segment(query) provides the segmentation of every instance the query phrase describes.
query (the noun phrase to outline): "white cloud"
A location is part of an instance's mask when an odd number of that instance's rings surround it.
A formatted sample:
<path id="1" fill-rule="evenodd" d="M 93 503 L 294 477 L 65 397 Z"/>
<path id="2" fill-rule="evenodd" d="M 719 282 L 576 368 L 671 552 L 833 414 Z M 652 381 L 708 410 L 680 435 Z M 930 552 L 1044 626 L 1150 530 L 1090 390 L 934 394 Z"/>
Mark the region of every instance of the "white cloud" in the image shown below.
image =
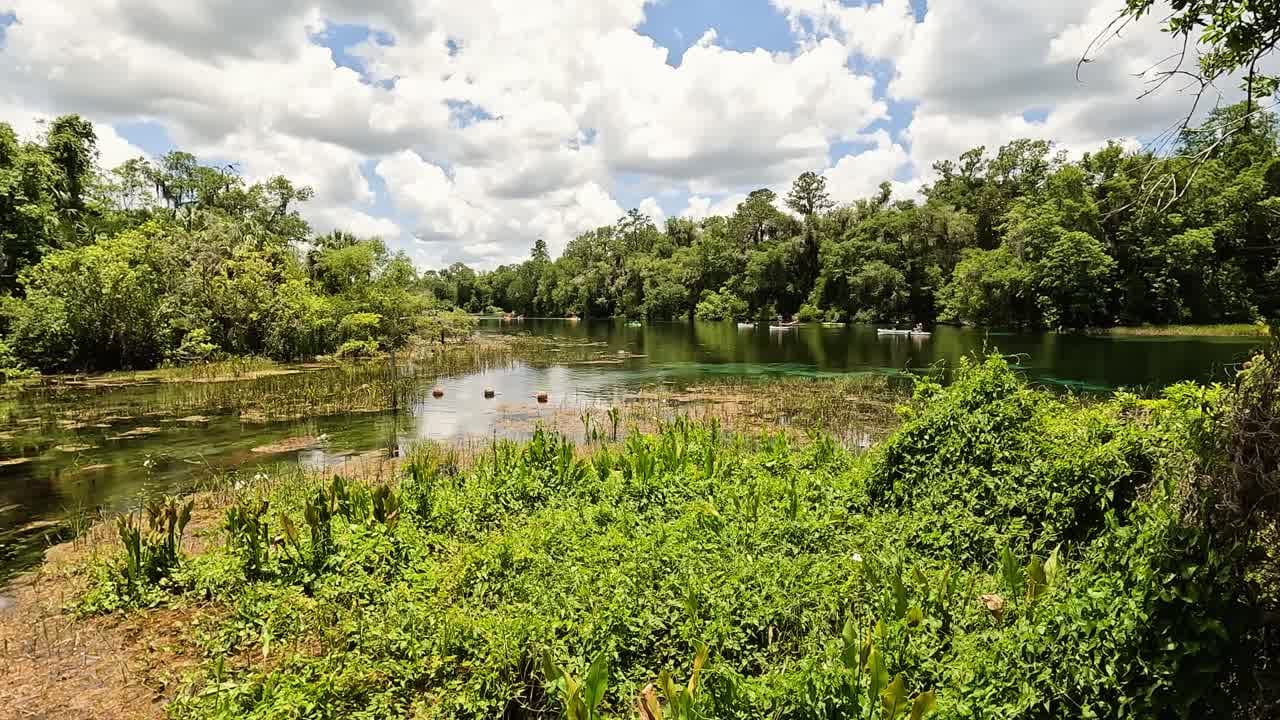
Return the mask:
<path id="1" fill-rule="evenodd" d="M 747 190 L 769 186 L 781 194 L 805 170 L 824 171 L 833 195 L 842 201 L 872 194 L 883 179 L 911 177 L 895 190 L 913 194 L 933 161 L 1021 136 L 1053 138 L 1072 150 L 1093 148 L 1110 138 L 1147 138 L 1173 121 L 1186 99 L 1170 92 L 1135 104 L 1141 85 L 1131 76 L 1166 54 L 1170 41 L 1152 22 L 1132 28 L 1075 78 L 1075 61 L 1123 0 L 931 0 L 920 23 L 910 0 L 771 0 L 799 41 L 793 53 L 727 49 L 711 28 L 672 66 L 669 50 L 636 31 L 644 19 L 646 0 L 286 0 L 253 6 L 233 0 L 77 0 L 6 0 L 18 21 L 6 29 L 0 56 L 0 119 L 78 112 L 98 122 L 103 163 L 112 164 L 140 153 L 107 124 L 141 120 L 161 124 L 176 144 L 211 160 L 237 163 L 252 180 L 280 173 L 315 187 L 317 197 L 304 211 L 318 230 L 338 226 L 385 237 L 423 262 L 463 260 L 487 265 L 524 256 L 539 235 L 555 250 L 576 233 L 617 219 L 622 209 L 605 187 L 639 188 L 642 209 L 656 218 L 665 215 L 656 197 L 689 197 L 682 215 L 730 214 Z M 335 54 L 315 41 L 338 24 L 370 26 L 370 38 L 345 49 L 361 70 L 337 66 Z M 913 117 L 888 118 L 889 97 L 913 103 Z M 847 157 L 829 157 L 835 142 L 867 146 Z M 860 58 L 888 76 L 877 85 Z M 371 179 L 385 181 L 389 198 L 379 198 Z M 1028 109 L 1048 114 L 1041 123 L 1023 119 Z"/>
<path id="2" fill-rule="evenodd" d="M 695 220 L 700 220 L 714 216 L 725 216 L 732 215 L 740 203 L 744 201 L 747 197 L 745 193 L 736 193 L 714 200 L 709 197 L 694 195 L 689 198 L 686 208 L 679 215 Z"/>
<path id="3" fill-rule="evenodd" d="M 655 198 L 651 197 L 647 197 L 639 203 L 638 210 L 649 217 L 657 226 L 661 227 L 666 222 L 667 216 L 664 210 Z"/>
<path id="4" fill-rule="evenodd" d="M 909 42 L 916 28 L 916 21 L 910 0 L 885 0 L 849 6 L 838 0 L 770 0 L 786 16 L 794 33 L 811 43 L 824 36 L 837 37 L 851 50 L 871 58 L 890 58 Z"/>
<path id="5" fill-rule="evenodd" d="M 902 171 L 910 165 L 911 159 L 906 148 L 892 140 L 886 131 L 880 130 L 870 137 L 871 147 L 859 153 L 844 156 L 823 174 L 827 182 L 827 191 L 836 203 L 846 203 L 875 195 L 882 181 L 891 181 Z"/>
<path id="6" fill-rule="evenodd" d="M 546 240 L 553 253 L 558 252 L 576 235 L 599 226 L 612 223 L 624 213 L 621 207 L 595 182 L 557 189 L 531 197 L 513 197 L 494 192 L 495 181 L 491 174 L 473 169 L 457 169 L 452 177 L 441 167 L 427 161 L 412 151 L 402 151 L 382 160 L 376 167 L 376 173 L 384 179 L 397 206 L 416 223 L 412 231 L 421 240 L 431 243 L 460 243 L 458 255 L 468 261 L 491 265 L 525 258 L 534 239 L 540 237 Z"/>

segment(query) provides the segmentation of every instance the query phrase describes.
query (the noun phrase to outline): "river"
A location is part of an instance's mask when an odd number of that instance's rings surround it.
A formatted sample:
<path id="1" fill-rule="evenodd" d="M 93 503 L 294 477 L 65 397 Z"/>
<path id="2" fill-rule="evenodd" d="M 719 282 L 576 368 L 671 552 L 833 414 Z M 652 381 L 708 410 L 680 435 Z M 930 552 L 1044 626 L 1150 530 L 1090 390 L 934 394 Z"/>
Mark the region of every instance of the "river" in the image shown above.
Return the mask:
<path id="1" fill-rule="evenodd" d="M 29 391 L 0 400 L 0 577 L 37 561 L 44 546 L 67 533 L 71 518 L 131 507 L 147 492 L 188 488 L 203 478 L 226 472 L 252 472 L 262 464 L 285 462 L 328 468 L 358 454 L 424 439 L 522 437 L 546 413 L 620 403 L 639 388 L 659 384 L 678 387 L 717 377 L 828 376 L 855 373 L 905 374 L 952 366 L 963 357 L 994 350 L 1013 357 L 1032 382 L 1080 392 L 1104 392 L 1123 387 L 1149 392 L 1181 380 L 1224 381 L 1257 344 L 1257 338 L 1162 338 L 1000 333 L 940 326 L 928 337 L 880 336 L 874 328 L 812 325 L 786 329 L 718 323 L 648 323 L 637 325 L 614 321 L 531 320 L 518 322 L 483 321 L 480 332 L 532 335 L 591 347 L 596 361 L 556 362 L 554 348 L 537 362 L 511 362 L 430 382 L 445 392 L 440 399 L 427 393 L 400 412 L 351 413 L 279 422 L 249 422 L 233 413 L 190 414 L 165 410 L 166 387 L 158 385 L 95 388 L 50 396 Z M 130 409 L 80 422 L 79 410 L 88 406 Z M 533 395 L 538 389 L 550 393 L 551 403 L 539 404 Z M 277 444 L 301 436 L 311 440 L 294 447 Z M 483 389 L 492 387 L 497 397 L 486 401 Z"/>

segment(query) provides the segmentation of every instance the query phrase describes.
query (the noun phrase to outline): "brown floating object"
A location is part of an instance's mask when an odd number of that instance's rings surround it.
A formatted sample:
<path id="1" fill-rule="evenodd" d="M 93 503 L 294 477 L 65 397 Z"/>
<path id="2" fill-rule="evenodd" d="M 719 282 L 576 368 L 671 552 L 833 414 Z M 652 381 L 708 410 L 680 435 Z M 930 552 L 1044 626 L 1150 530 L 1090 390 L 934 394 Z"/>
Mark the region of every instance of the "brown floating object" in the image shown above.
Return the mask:
<path id="1" fill-rule="evenodd" d="M 442 387 L 437 386 L 433 389 L 432 393 L 433 397 L 438 398 L 442 398 L 444 395 L 444 391 Z"/>
<path id="2" fill-rule="evenodd" d="M 492 387 L 487 387 L 483 389 L 483 394 L 485 398 L 493 398 L 495 395 L 495 391 Z"/>
<path id="3" fill-rule="evenodd" d="M 536 398 L 539 403 L 544 403 L 548 402 L 549 398 L 548 392 L 544 391 L 540 391 L 536 394 Z"/>

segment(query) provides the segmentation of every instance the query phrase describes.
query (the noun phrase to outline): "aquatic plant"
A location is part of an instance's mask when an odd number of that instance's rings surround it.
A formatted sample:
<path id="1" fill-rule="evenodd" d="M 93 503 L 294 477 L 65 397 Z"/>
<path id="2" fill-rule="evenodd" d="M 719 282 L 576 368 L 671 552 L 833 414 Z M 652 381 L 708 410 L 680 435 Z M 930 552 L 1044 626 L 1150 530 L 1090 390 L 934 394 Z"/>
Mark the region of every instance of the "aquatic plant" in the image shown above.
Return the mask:
<path id="1" fill-rule="evenodd" d="M 194 500 L 183 502 L 171 497 L 147 501 L 141 514 L 145 517 L 145 525 L 131 513 L 118 516 L 115 521 L 116 531 L 124 551 L 122 561 L 114 563 L 106 575 L 107 583 L 99 592 L 91 593 L 84 604 L 86 610 L 91 611 L 100 607 L 111 608 L 145 603 L 157 584 L 165 580 L 181 561 L 181 541 L 194 507 Z"/>
<path id="2" fill-rule="evenodd" d="M 251 580 L 259 579 L 264 575 L 269 559 L 271 540 L 267 517 L 269 501 L 261 499 L 243 498 L 226 511 L 224 526 L 230 545 L 239 556 L 247 578 Z"/>

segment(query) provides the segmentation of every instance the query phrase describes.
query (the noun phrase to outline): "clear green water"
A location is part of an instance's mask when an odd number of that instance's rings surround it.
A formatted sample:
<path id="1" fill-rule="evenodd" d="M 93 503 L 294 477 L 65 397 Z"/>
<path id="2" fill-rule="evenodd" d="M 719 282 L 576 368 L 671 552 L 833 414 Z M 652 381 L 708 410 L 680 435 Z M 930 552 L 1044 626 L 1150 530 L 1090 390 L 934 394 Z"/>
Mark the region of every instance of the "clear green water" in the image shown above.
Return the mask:
<path id="1" fill-rule="evenodd" d="M 878 336 L 873 328 L 809 326 L 787 329 L 727 324 L 650 323 L 635 327 L 619 322 L 571 322 L 560 320 L 533 320 L 514 323 L 484 322 L 483 332 L 533 335 L 593 344 L 590 364 L 558 362 L 554 348 L 535 362 L 519 362 L 443 379 L 422 379 L 445 390 L 444 398 L 425 397 L 399 412 L 351 414 L 265 424 L 244 422 L 235 414 L 186 410 L 167 414 L 164 407 L 174 388 L 150 385 L 50 393 L 32 391 L 0 401 L 0 460 L 12 461 L 0 466 L 0 576 L 36 562 L 46 544 L 66 535 L 72 515 L 132 507 L 146 493 L 188 488 L 219 473 L 252 473 L 265 464 L 286 462 L 329 468 L 361 452 L 391 449 L 419 440 L 523 435 L 540 416 L 558 409 L 615 405 L 638 387 L 664 382 L 678 386 L 713 377 L 826 376 L 855 372 L 898 374 L 955 364 L 961 357 L 990 350 L 1017 356 L 1026 374 L 1037 382 L 1084 391 L 1106 391 L 1120 386 L 1151 390 L 1180 380 L 1225 381 L 1233 366 L 1246 358 L 1258 340 L 1233 338 L 1107 338 L 1063 335 L 1022 335 L 938 327 L 929 338 Z M 254 452 L 254 448 L 300 436 L 315 439 L 306 448 L 284 452 Z M 92 423 L 74 421 L 88 407 L 98 412 Z M 551 403 L 541 406 L 533 396 L 540 389 L 551 393 Z M 207 415 L 207 421 L 178 421 L 193 413 Z M 482 397 L 486 386 L 497 391 L 493 400 Z M 140 428 L 156 428 L 154 433 L 127 435 Z"/>

